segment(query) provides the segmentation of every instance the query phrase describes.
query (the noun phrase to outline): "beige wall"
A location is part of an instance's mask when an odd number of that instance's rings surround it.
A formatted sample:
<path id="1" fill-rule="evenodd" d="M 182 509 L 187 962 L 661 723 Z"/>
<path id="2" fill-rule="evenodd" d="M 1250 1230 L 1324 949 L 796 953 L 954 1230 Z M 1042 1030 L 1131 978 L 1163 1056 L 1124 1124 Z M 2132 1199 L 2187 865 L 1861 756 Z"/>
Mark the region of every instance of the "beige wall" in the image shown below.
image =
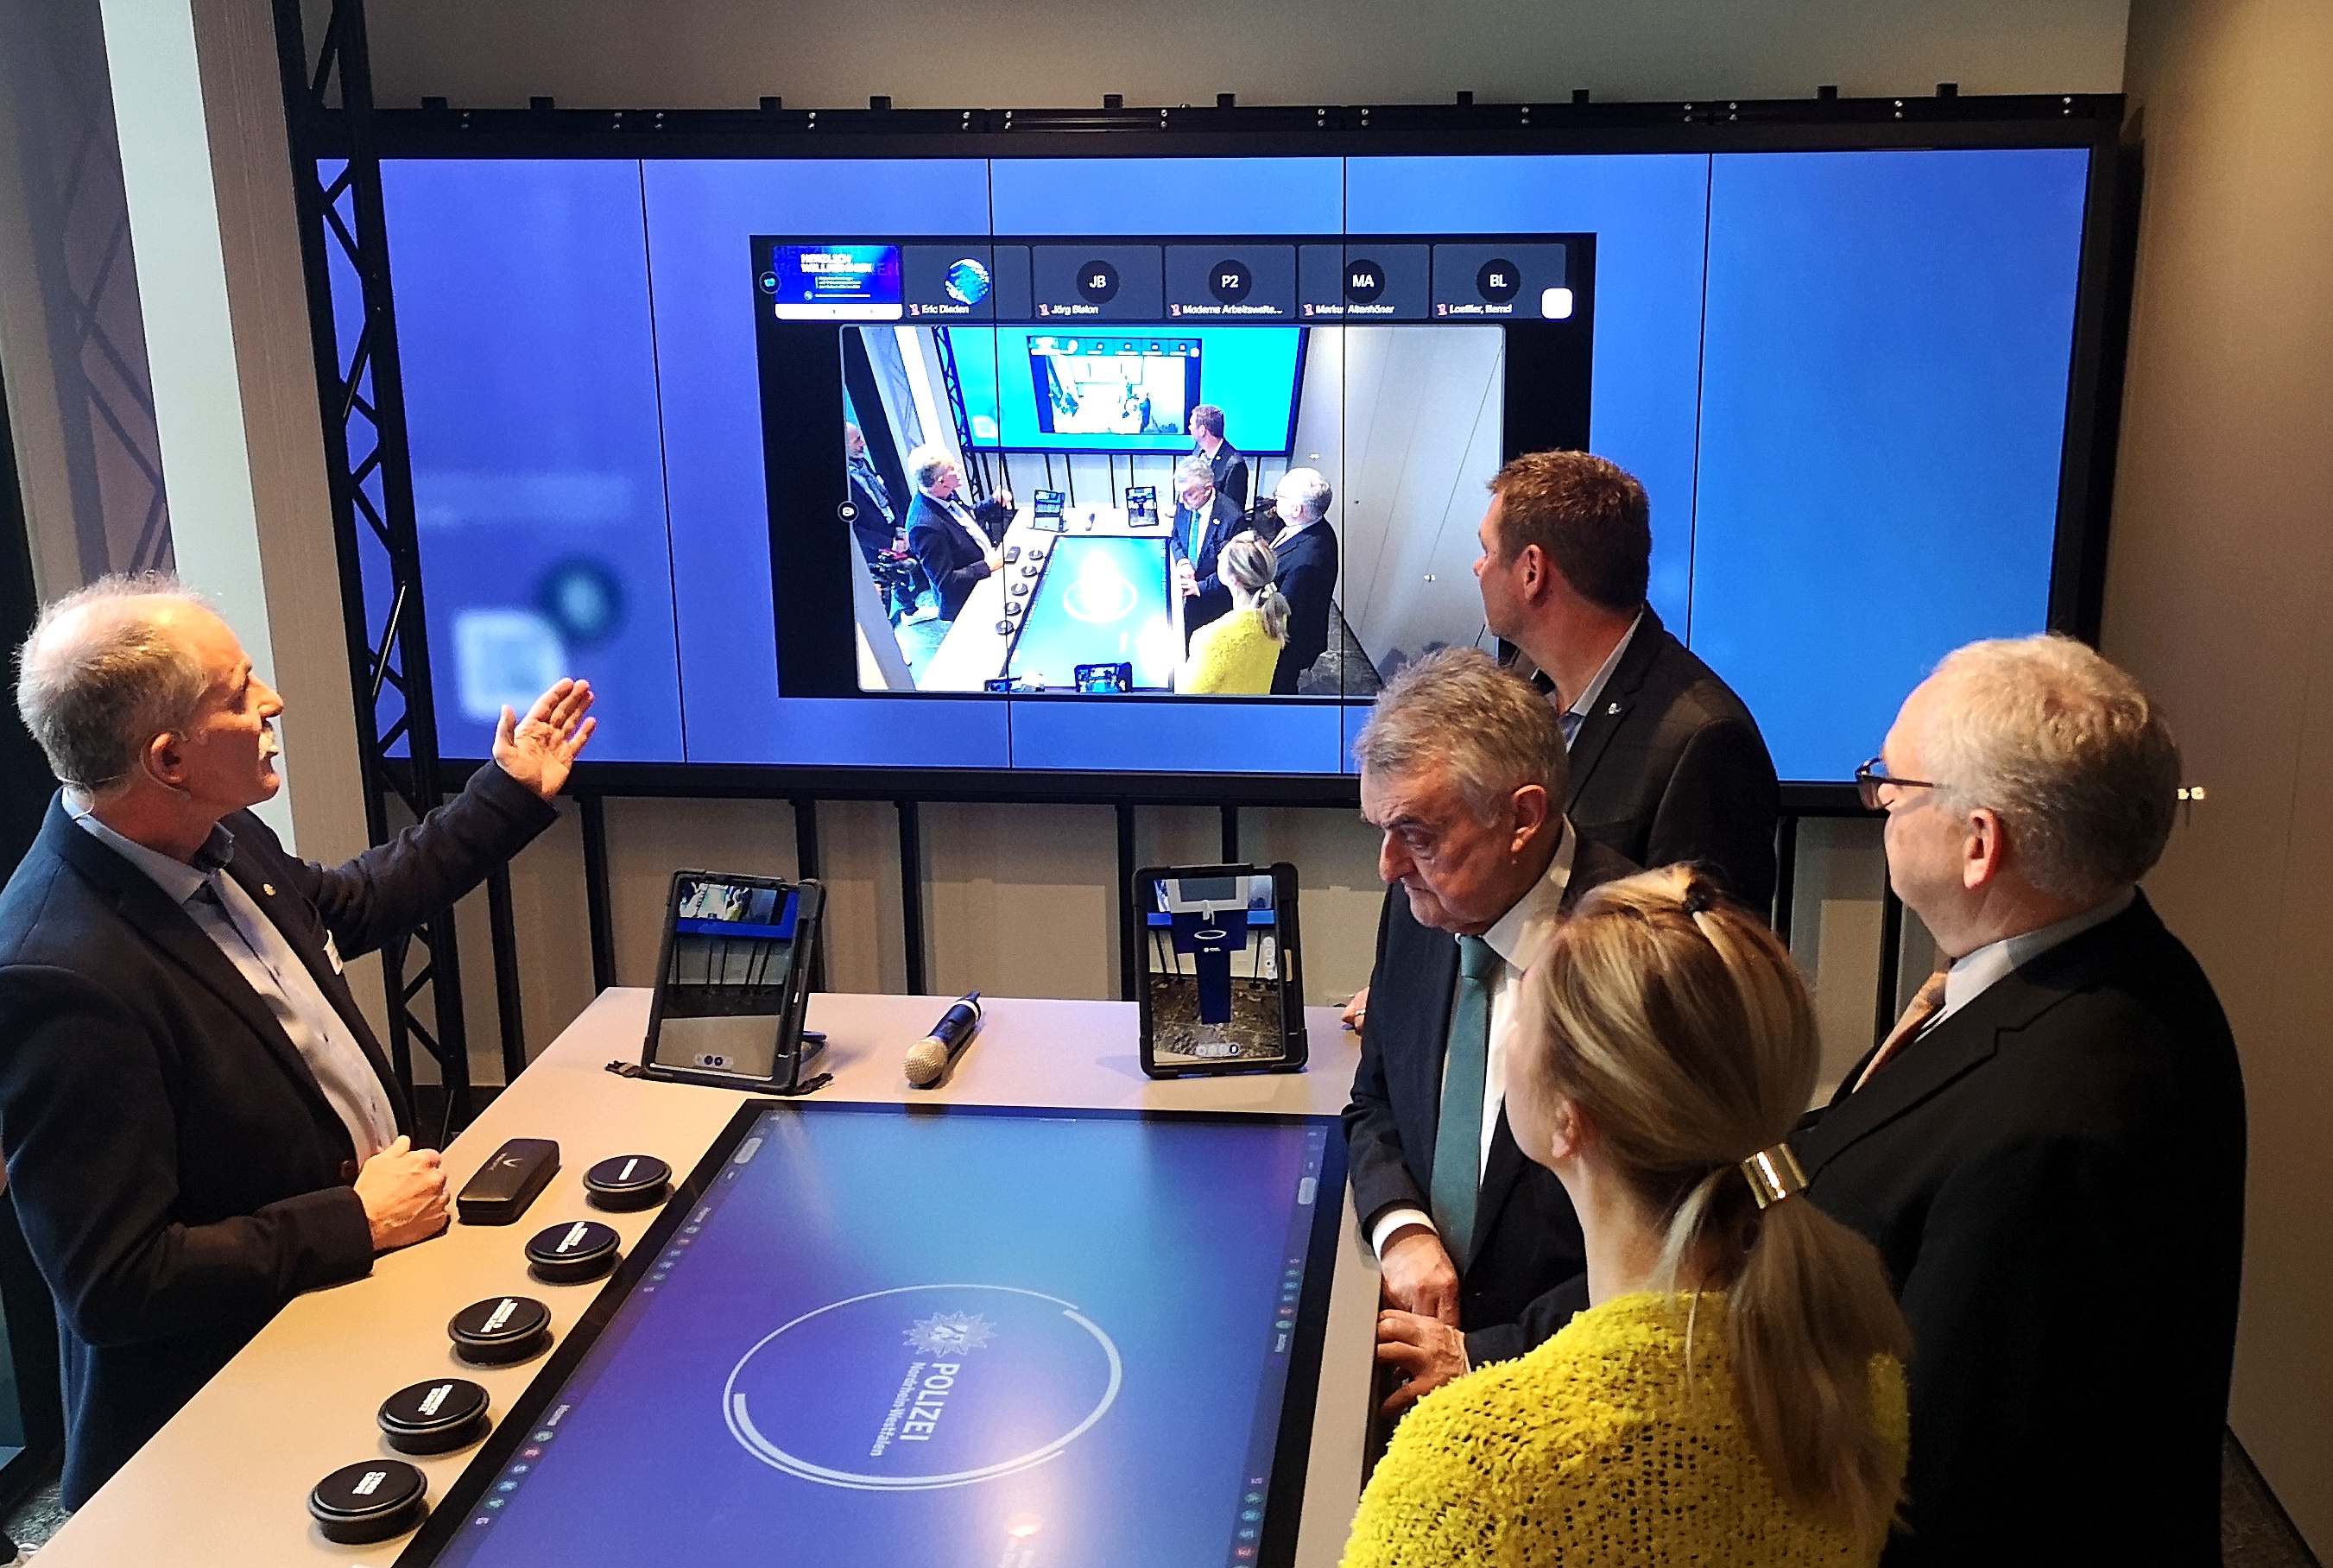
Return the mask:
<path id="1" fill-rule="evenodd" d="M 410 106 L 423 94 L 446 95 L 458 106 L 515 106 L 545 92 L 570 107 L 747 107 L 773 92 L 797 107 L 859 107 L 878 92 L 907 106 L 1099 106 L 1103 93 L 1122 92 L 1130 105 L 1209 103 L 1223 91 L 1251 103 L 1435 101 L 1469 89 L 1485 101 L 1559 100 L 1578 87 L 1614 100 L 1809 96 L 1822 82 L 1853 94 L 1930 92 L 1938 80 L 1957 80 L 1965 92 L 2113 92 L 2120 86 L 2127 0 L 1482 0 L 1455 6 L 1384 0 L 1257 4 L 1255 0 L 1188 0 L 1145 13 L 1085 0 L 1016 0 L 973 8 L 939 0 L 869 0 L 858 5 L 773 5 L 766 0 L 372 0 L 373 58 L 380 103 Z"/>
<path id="2" fill-rule="evenodd" d="M 2320 1556 L 2333 1554 L 2333 1349 L 2325 1331 L 2326 1283 L 2333 1278 L 2333 1182 L 2327 1179 L 2333 1115 L 2333 1044 L 2318 985 L 2333 957 L 2333 821 L 2323 806 L 2333 763 L 2333 12 L 2320 0 L 2138 0 L 2133 10 L 2129 83 L 2145 146 L 2146 178 L 2104 644 L 2167 703 L 2183 741 L 2188 774 L 2209 793 L 2147 886 L 2168 921 L 2199 954 L 2230 1014 L 2244 1062 L 2251 1135 L 2246 1275 L 2232 1417 L 2235 1429 Z"/>

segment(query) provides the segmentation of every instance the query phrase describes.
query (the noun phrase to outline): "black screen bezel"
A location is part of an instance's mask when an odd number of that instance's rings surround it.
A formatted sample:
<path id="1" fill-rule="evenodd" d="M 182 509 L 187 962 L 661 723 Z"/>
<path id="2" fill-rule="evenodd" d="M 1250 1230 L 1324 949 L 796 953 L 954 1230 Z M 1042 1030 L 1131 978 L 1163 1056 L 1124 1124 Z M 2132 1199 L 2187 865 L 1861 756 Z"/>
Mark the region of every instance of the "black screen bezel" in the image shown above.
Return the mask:
<path id="1" fill-rule="evenodd" d="M 1320 1126 L 1325 1131 L 1298 1312 L 1255 1568 L 1287 1568 L 1294 1563 L 1330 1297 L 1342 1229 L 1347 1150 L 1336 1116 L 1186 1110 L 906 1103 L 894 1101 L 802 1101 L 755 1098 L 743 1102 L 644 1234 L 492 1430 L 394 1560 L 394 1568 L 427 1568 L 448 1546 L 544 1412 L 552 1405 L 641 1279 L 645 1277 L 748 1135 L 767 1112 L 981 1117 L 1011 1120 L 1079 1118 L 1125 1121 Z"/>

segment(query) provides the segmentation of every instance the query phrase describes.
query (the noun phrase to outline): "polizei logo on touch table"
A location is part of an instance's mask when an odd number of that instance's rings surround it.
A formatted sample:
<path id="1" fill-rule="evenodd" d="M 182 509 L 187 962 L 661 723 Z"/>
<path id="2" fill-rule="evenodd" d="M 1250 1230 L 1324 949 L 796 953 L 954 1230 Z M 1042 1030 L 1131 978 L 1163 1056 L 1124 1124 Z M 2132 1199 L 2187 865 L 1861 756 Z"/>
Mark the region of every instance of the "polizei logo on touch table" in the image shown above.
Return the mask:
<path id="1" fill-rule="evenodd" d="M 903 1336 L 906 1344 L 934 1360 L 911 1362 L 870 1448 L 869 1457 L 880 1458 L 893 1442 L 928 1442 L 934 1437 L 964 1369 L 962 1356 L 984 1347 L 994 1335 L 994 1326 L 980 1314 L 940 1313 L 917 1321 Z"/>
<path id="2" fill-rule="evenodd" d="M 906 1286 L 854 1297 L 803 1313 L 761 1339 L 738 1361 L 724 1390 L 724 1415 L 734 1436 L 754 1457 L 800 1480 L 863 1490 L 917 1490 L 963 1486 L 1006 1476 L 1054 1457 L 1100 1421 L 1115 1401 L 1123 1375 L 1118 1352 L 1106 1332 L 1067 1301 L 1015 1287 L 961 1284 Z"/>

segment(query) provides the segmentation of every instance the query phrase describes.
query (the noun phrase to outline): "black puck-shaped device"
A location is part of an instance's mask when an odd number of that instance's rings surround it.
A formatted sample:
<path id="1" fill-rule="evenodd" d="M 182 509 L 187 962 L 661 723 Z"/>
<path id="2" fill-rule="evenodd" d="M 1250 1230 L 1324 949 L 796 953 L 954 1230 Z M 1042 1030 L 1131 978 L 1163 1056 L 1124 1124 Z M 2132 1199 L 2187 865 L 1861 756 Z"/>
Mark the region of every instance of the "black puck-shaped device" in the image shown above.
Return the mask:
<path id="1" fill-rule="evenodd" d="M 390 1396 L 380 1407 L 377 1419 L 390 1447 L 403 1453 L 424 1455 L 443 1453 L 466 1447 L 481 1438 L 490 1427 L 488 1391 L 475 1381 L 447 1377 L 413 1384 Z"/>
<path id="2" fill-rule="evenodd" d="M 583 1178 L 590 1204 L 601 1209 L 619 1212 L 644 1209 L 664 1202 L 669 1192 L 670 1169 L 666 1162 L 650 1155 L 624 1155 L 603 1160 L 589 1168 Z"/>
<path id="3" fill-rule="evenodd" d="M 613 1228 L 599 1222 L 584 1220 L 556 1225 L 535 1234 L 524 1249 L 532 1275 L 546 1284 L 578 1284 L 600 1279 L 610 1272 L 619 1261 L 620 1238 Z"/>
<path id="4" fill-rule="evenodd" d="M 347 1466 L 331 1473 L 313 1486 L 308 1506 L 327 1539 L 340 1544 L 365 1544 L 387 1540 L 414 1529 L 427 1514 L 426 1481 L 418 1468 L 399 1459 L 375 1459 Z"/>
<path id="5" fill-rule="evenodd" d="M 501 1365 L 523 1361 L 542 1352 L 552 1342 L 551 1314 L 545 1303 L 528 1297 L 499 1296 L 477 1302 L 456 1315 L 448 1324 L 448 1332 L 458 1358 L 477 1365 Z"/>

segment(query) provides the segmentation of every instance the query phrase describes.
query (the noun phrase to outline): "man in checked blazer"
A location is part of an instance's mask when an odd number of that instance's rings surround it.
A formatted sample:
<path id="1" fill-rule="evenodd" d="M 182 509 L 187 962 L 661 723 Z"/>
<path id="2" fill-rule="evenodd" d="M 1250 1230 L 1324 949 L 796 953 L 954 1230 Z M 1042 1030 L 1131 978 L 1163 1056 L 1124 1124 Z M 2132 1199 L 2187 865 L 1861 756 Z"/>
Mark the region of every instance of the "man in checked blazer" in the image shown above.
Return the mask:
<path id="1" fill-rule="evenodd" d="M 1505 1115 L 1506 1057 L 1519 1018 L 1522 974 L 1541 956 L 1564 914 L 1588 889 L 1639 869 L 1575 832 L 1554 803 L 1563 796 L 1563 755 L 1551 710 L 1527 684 L 1475 650 L 1443 649 L 1416 659 L 1386 686 L 1357 745 L 1363 816 L 1383 834 L 1379 872 L 1388 885 L 1378 942 L 1376 995 L 1362 1032 L 1362 1054 L 1344 1120 L 1356 1212 L 1381 1265 L 1384 1296 L 1378 1357 L 1409 1378 L 1387 1404 L 1392 1411 L 1473 1366 L 1516 1356 L 1558 1332 L 1586 1303 L 1583 1236 L 1568 1194 L 1552 1174 L 1521 1153 Z M 1464 1040 L 1469 985 L 1478 987 L 1471 1043 Z"/>
<path id="2" fill-rule="evenodd" d="M 1867 803 L 1885 810 L 1890 884 L 1929 928 L 1948 963 L 1794 1144 L 1815 1202 L 1871 1239 L 1889 1265 L 1912 1333 L 1907 1526 L 1887 1547 L 1887 1564 L 2219 1563 L 2221 1457 L 2237 1314 L 2245 1178 L 2245 1111 L 2236 1049 L 2208 977 L 2135 886 L 2166 845 L 2179 778 L 2179 753 L 2161 713 L 2132 678 L 2074 640 L 2047 637 L 1974 644 L 1953 653 L 1911 697 L 1861 781 Z"/>
<path id="3" fill-rule="evenodd" d="M 278 791 L 274 721 L 283 707 L 221 620 L 167 578 L 106 579 L 46 608 L 19 656 L 18 706 L 62 785 L 34 844 L 0 894 L 0 1134 L 11 1198 L 58 1312 L 67 1421 L 63 1504 L 79 1507 L 295 1294 L 365 1276 L 376 1254 L 435 1236 L 446 1224 L 445 1179 L 435 1150 L 413 1149 L 411 1112 L 341 973 L 342 959 L 383 945 L 450 904 L 556 819 L 552 803 L 593 726 L 587 686 L 562 680 L 521 719 L 504 708 L 493 752 L 461 795 L 392 842 L 331 869 L 296 859 L 248 809 Z"/>

